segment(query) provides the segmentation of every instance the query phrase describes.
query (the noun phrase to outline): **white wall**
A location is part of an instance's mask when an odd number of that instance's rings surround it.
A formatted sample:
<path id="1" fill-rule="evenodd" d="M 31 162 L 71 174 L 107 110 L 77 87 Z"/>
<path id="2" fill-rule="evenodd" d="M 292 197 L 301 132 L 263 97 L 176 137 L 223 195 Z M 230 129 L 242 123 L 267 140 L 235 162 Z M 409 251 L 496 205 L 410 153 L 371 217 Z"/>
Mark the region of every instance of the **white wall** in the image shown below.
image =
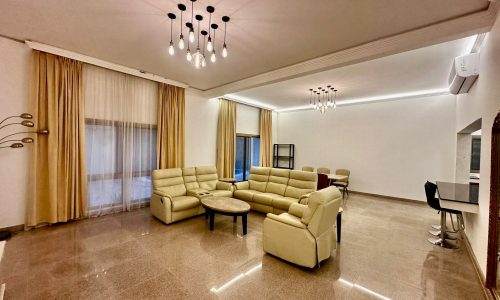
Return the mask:
<path id="1" fill-rule="evenodd" d="M 329 111 L 322 115 L 316 111 L 305 111 L 280 113 L 278 119 L 278 143 L 295 143 L 296 151 L 295 169 L 299 169 L 305 165 L 330 168 L 332 172 L 338 168 L 346 168 L 351 170 L 350 190 L 425 201 L 425 195 L 423 186 L 426 180 L 453 180 L 455 160 L 455 95 L 440 96 L 338 107 L 336 111 Z"/>
<path id="2" fill-rule="evenodd" d="M 7 39 L 0 37 L 0 120 L 11 115 L 18 115 L 24 112 L 33 113 L 29 108 L 28 84 L 30 75 L 30 49 L 23 44 Z M 28 180 L 28 164 L 31 145 L 28 145 L 23 149 L 0 148 L 0 228 L 24 224 L 28 192 L 27 188 Z M 14 126 L 10 126 L 1 131 L 0 137 L 7 133 L 13 133 L 27 127 Z M 24 137 L 24 135 L 18 135 L 17 137 Z"/>
<path id="3" fill-rule="evenodd" d="M 255 107 L 250 106 L 239 103 L 237 103 L 236 110 L 236 132 L 239 134 L 246 134 L 259 135 L 260 119 L 260 109 Z"/>
<path id="4" fill-rule="evenodd" d="M 479 214 L 465 214 L 466 231 L 467 235 L 483 273 L 485 274 L 487 257 L 487 243 L 490 194 L 491 156 L 491 134 L 493 121 L 500 108 L 500 21 L 498 17 L 491 31 L 488 35 L 480 51 L 480 58 L 481 62 L 480 67 L 479 77 L 475 84 L 468 94 L 459 95 L 457 100 L 456 121 L 456 131 L 458 132 L 476 120 L 482 117 L 481 160 L 479 202 Z"/>
<path id="5" fill-rule="evenodd" d="M 185 110 L 185 167 L 198 166 L 215 165 L 216 159 L 216 150 L 217 128 L 219 105 L 218 99 L 210 99 L 200 96 L 188 89 L 186 93 Z"/>

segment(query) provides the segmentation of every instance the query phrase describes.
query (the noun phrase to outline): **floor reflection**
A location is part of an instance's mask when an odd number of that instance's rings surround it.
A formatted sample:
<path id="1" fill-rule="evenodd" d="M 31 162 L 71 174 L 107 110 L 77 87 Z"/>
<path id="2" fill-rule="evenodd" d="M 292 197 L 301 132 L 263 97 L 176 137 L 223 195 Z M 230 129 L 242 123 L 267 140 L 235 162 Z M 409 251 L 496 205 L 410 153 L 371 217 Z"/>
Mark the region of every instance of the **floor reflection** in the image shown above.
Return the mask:
<path id="1" fill-rule="evenodd" d="M 265 215 L 257 213 L 249 214 L 248 235 L 241 236 L 241 222 L 233 223 L 232 217 L 217 216 L 214 231 L 209 230 L 205 218 L 201 216 L 166 226 L 151 216 L 148 208 L 20 233 L 13 237 L 5 246 L 3 259 L 0 264 L 0 282 L 7 282 L 5 299 L 67 299 L 71 298 L 100 299 L 163 299 L 167 298 L 196 299 L 383 299 L 483 299 L 483 294 L 472 264 L 465 250 L 450 251 L 430 244 L 426 240 L 429 226 L 438 222 L 439 218 L 434 211 L 423 205 L 365 196 L 351 195 L 344 210 L 342 241 L 335 252 L 317 268 L 310 269 L 297 266 L 262 252 L 262 225 Z"/>

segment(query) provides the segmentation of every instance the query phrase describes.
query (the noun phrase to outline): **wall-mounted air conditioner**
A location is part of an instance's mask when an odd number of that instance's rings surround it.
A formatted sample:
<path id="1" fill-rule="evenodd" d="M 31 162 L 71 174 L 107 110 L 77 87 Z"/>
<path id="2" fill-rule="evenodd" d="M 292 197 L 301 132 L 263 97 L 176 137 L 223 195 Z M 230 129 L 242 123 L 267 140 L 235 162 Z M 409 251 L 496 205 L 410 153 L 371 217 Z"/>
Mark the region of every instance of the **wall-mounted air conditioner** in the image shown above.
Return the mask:
<path id="1" fill-rule="evenodd" d="M 449 80 L 449 86 L 451 94 L 458 94 L 467 93 L 477 78 L 479 71 L 479 53 L 474 53 L 470 54 L 464 55 L 455 58 L 450 75 Z"/>

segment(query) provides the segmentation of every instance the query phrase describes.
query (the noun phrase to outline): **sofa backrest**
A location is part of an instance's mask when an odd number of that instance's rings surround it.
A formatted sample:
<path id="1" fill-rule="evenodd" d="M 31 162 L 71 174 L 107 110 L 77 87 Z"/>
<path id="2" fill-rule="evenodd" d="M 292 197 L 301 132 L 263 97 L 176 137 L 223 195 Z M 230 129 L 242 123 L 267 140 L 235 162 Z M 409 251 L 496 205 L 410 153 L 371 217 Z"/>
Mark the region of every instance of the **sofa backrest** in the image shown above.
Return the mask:
<path id="1" fill-rule="evenodd" d="M 249 189 L 258 191 L 263 192 L 265 192 L 269 179 L 270 172 L 271 168 L 265 167 L 251 167 L 250 172 L 249 185 Z"/>
<path id="2" fill-rule="evenodd" d="M 283 196 L 285 195 L 285 191 L 288 184 L 290 174 L 290 170 L 285 169 L 271 168 L 270 173 L 269 180 L 266 188 L 266 192 L 271 193 L 277 194 Z"/>
<path id="3" fill-rule="evenodd" d="M 197 167 L 195 168 L 196 172 L 196 178 L 199 185 L 199 188 L 205 189 L 209 191 L 215 190 L 218 179 L 217 170 L 215 166 L 204 166 L 202 167 Z"/>
<path id="4" fill-rule="evenodd" d="M 181 168 L 172 168 L 170 169 L 160 169 L 152 171 L 152 177 L 153 189 L 161 191 L 167 193 L 173 197 L 182 196 L 186 195 L 186 187 L 185 187 Z"/>
<path id="5" fill-rule="evenodd" d="M 200 187 L 198 182 L 197 181 L 195 170 L 195 167 L 190 167 L 186 168 L 183 168 L 182 171 L 184 182 L 185 186 L 187 190 L 197 189 Z"/>
<path id="6" fill-rule="evenodd" d="M 288 185 L 285 191 L 285 195 L 284 196 L 288 197 L 297 198 L 297 199 L 306 194 L 315 191 L 317 187 L 317 173 L 305 171 L 293 170 L 290 173 L 290 178 L 288 182 Z"/>
<path id="7" fill-rule="evenodd" d="M 341 194 L 337 187 L 332 186 L 310 194 L 308 201 L 308 206 L 305 211 L 301 220 L 304 224 L 308 225 L 308 229 L 313 236 L 317 237 L 334 225 L 339 209 L 341 201 Z"/>

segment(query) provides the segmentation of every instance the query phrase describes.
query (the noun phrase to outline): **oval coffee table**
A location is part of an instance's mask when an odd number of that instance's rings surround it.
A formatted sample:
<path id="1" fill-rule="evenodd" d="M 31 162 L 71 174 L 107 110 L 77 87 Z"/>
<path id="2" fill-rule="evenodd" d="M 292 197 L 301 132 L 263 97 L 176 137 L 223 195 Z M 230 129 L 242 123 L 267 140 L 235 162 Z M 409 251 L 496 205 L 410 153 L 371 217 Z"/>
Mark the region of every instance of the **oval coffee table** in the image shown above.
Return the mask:
<path id="1" fill-rule="evenodd" d="M 213 196 L 211 197 L 206 197 L 201 199 L 201 205 L 206 209 L 205 218 L 210 217 L 210 230 L 213 231 L 214 225 L 214 217 L 215 213 L 224 215 L 233 216 L 233 221 L 236 222 L 237 216 L 242 216 L 243 235 L 246 235 L 247 231 L 247 216 L 251 208 L 249 204 L 243 201 L 232 198 L 226 197 L 221 197 Z"/>

